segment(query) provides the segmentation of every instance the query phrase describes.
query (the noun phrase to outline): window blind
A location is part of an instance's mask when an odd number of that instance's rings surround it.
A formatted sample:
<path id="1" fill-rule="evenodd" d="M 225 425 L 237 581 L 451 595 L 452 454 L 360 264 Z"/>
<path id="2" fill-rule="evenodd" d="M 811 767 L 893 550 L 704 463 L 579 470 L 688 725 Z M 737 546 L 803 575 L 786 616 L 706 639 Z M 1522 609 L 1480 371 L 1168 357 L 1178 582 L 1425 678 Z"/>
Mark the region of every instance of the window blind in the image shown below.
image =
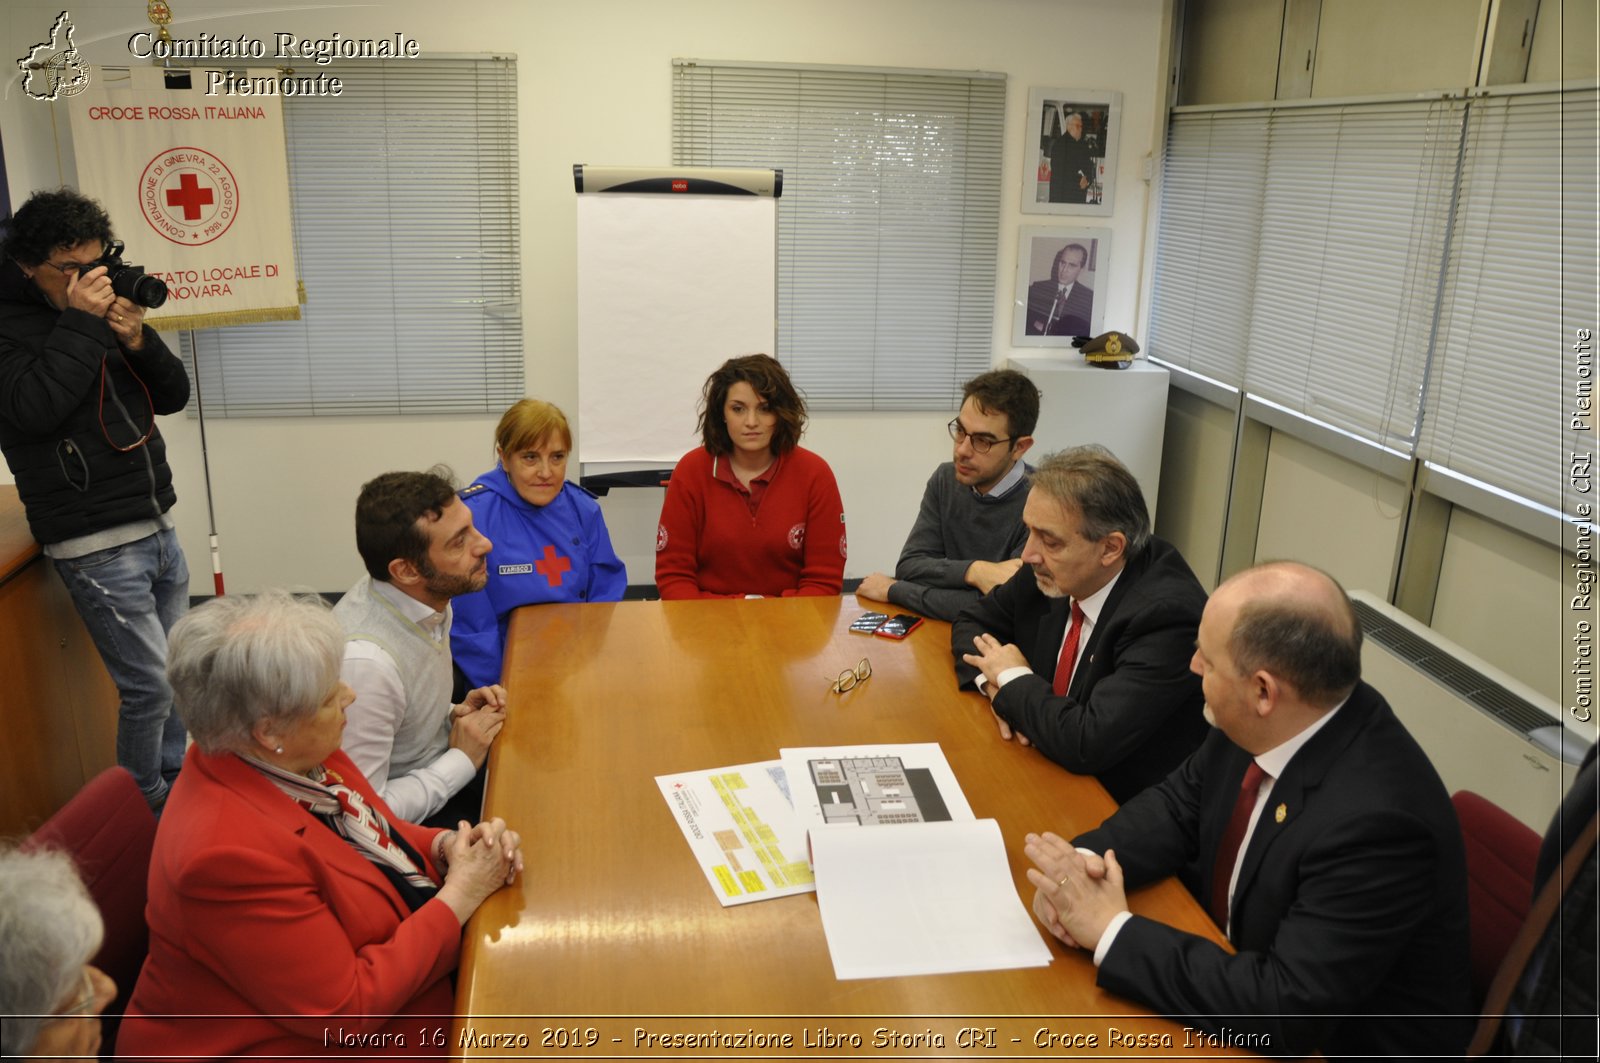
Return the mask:
<path id="1" fill-rule="evenodd" d="M 1253 395 L 1408 457 L 1414 453 L 1423 382 L 1448 228 L 1462 109 L 1460 101 L 1434 100 L 1276 110 L 1269 125 L 1245 371 L 1245 389 Z"/>
<path id="2" fill-rule="evenodd" d="M 1431 374 L 1421 456 L 1430 463 L 1562 513 L 1569 451 L 1590 452 L 1593 444 L 1570 432 L 1569 419 L 1578 378 L 1577 330 L 1595 327 L 1600 276 L 1597 272 L 1597 130 L 1600 95 L 1588 89 L 1473 98 L 1467 124 L 1450 268 L 1445 283 L 1435 367 Z"/>
<path id="3" fill-rule="evenodd" d="M 1225 111 L 1173 114 L 1163 163 L 1148 346 L 1149 357 L 1234 387 L 1242 386 L 1253 290 L 1247 279 L 1255 277 L 1269 115 L 1264 111 Z"/>
<path id="4" fill-rule="evenodd" d="M 345 84 L 338 100 L 287 98 L 284 103 L 297 264 L 306 293 L 301 320 L 199 331 L 182 344 L 209 416 L 332 416 L 499 412 L 523 394 L 515 60 L 506 58 L 423 58 L 331 64 L 325 70 Z"/>
<path id="5" fill-rule="evenodd" d="M 675 60 L 673 160 L 677 165 L 774 167 L 783 170 L 783 193 L 779 202 L 778 337 L 779 356 L 815 410 L 909 410 L 954 408 L 965 380 L 990 368 L 1006 82 L 1002 75 L 780 66 Z"/>

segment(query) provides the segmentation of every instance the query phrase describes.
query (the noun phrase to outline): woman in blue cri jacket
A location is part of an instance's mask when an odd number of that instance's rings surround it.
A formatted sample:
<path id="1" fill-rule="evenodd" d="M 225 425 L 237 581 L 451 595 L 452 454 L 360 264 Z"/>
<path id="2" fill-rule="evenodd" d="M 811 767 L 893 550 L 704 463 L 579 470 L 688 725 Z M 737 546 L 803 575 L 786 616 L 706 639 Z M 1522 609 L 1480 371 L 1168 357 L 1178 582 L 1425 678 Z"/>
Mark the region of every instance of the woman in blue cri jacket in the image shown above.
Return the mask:
<path id="1" fill-rule="evenodd" d="M 489 558 L 488 583 L 483 590 L 454 598 L 451 646 L 455 664 L 466 677 L 469 688 L 500 682 L 507 626 L 513 609 L 533 603 L 619 601 L 626 587 L 626 570 L 613 548 L 600 508 L 592 493 L 565 479 L 572 434 L 566 417 L 558 407 L 539 400 L 522 399 L 507 410 L 495 430 L 496 465 L 460 493 L 478 528 L 494 545 Z"/>

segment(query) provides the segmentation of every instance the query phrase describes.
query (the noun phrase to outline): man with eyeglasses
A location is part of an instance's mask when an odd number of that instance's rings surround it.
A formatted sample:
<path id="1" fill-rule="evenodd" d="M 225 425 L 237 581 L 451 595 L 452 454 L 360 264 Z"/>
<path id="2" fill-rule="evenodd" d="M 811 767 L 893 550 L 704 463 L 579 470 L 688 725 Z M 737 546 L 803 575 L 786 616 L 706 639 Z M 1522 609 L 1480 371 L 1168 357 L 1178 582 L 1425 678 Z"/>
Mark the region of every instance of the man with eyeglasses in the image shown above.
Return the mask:
<path id="1" fill-rule="evenodd" d="M 1096 776 L 1119 803 L 1164 777 L 1198 747 L 1207 732 L 1200 680 L 1187 669 L 1207 595 L 1176 548 L 1151 534 L 1147 507 L 1134 475 L 1104 447 L 1088 445 L 1049 455 L 1035 471 L 1022 515 L 1027 537 L 1021 556 L 1024 566 L 1011 579 L 962 611 L 951 630 L 958 683 L 988 695 L 1001 737 L 1030 744 L 1069 771 Z"/>
<path id="2" fill-rule="evenodd" d="M 13 475 L 32 533 L 61 576 L 120 694 L 117 758 L 134 776 L 151 808 L 159 810 L 181 765 L 186 736 L 165 677 L 166 633 L 188 607 L 190 575 L 169 514 L 176 497 L 156 416 L 182 411 L 189 397 L 189 382 L 181 362 L 143 321 L 144 307 L 114 293 L 105 268 L 97 264 L 112 236 L 110 219 L 98 203 L 67 189 L 35 193 L 5 225 L 0 266 L 0 446 Z"/>
<path id="3" fill-rule="evenodd" d="M 1023 566 L 1019 556 L 1026 533 L 1020 517 L 1027 494 L 1027 467 L 1021 459 L 1032 445 L 1039 409 L 1039 390 L 1024 374 L 1011 370 L 994 370 L 977 376 L 964 385 L 962 407 L 948 427 L 954 443 L 953 461 L 939 465 L 928 481 L 916 521 L 900 555 L 893 578 L 876 571 L 862 580 L 856 595 L 886 602 L 936 619 L 953 620 L 962 609 L 1014 575 Z"/>

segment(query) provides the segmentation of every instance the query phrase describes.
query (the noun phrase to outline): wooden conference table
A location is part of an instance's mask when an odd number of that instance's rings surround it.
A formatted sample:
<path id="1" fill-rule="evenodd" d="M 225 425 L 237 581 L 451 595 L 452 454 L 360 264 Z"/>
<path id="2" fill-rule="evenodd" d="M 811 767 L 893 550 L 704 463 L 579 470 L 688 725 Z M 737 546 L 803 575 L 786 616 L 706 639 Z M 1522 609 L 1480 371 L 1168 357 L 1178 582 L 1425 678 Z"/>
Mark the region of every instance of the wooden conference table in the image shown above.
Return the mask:
<path id="1" fill-rule="evenodd" d="M 0 837 L 31 833 L 103 769 L 115 765 L 119 696 L 62 582 L 30 533 L 15 485 L 0 485 L 0 633 L 0 676 L 0 718 L 6 722 L 5 738 L 0 741 Z"/>
<path id="2" fill-rule="evenodd" d="M 1052 829 L 1067 836 L 1098 824 L 1115 806 L 1098 783 L 1052 765 L 1036 751 L 1000 740 L 984 698 L 954 689 L 947 624 L 929 620 L 902 642 L 848 631 L 861 606 L 845 598 L 550 605 L 519 610 L 511 624 L 506 666 L 510 719 L 491 753 L 487 810 L 522 833 L 527 871 L 514 886 L 491 896 L 467 926 L 451 1047 L 465 1058 L 769 1058 L 775 1056 L 962 1058 L 1081 1055 L 1182 1056 L 1225 1053 L 1185 1047 L 1184 1028 L 1095 987 L 1091 957 L 1050 940 L 1054 961 L 1043 968 L 847 981 L 836 980 L 813 893 L 722 908 L 654 782 L 655 776 L 775 759 L 783 746 L 939 742 L 976 816 L 997 819 L 1020 897 L 1032 902 L 1021 842 L 1026 831 Z M 1207 916 L 1174 879 L 1133 894 L 1133 910 L 1221 940 Z M 790 1035 L 793 1050 L 690 1047 L 678 1036 L 713 1031 Z M 830 691 L 834 676 L 866 656 L 873 677 L 844 695 Z M 878 1028 L 922 1043 L 873 1048 Z M 1173 1048 L 1139 1047 L 1135 1035 L 1172 1037 Z"/>

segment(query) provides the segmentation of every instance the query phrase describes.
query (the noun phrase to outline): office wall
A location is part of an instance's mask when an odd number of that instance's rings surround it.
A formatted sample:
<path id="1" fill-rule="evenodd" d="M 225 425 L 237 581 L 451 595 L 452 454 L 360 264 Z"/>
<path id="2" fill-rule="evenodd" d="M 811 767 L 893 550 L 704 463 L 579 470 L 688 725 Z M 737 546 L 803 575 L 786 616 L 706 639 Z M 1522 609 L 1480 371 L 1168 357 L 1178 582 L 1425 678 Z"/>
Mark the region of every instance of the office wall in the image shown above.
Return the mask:
<path id="1" fill-rule="evenodd" d="M 1221 104 L 1288 98 L 1304 93 L 1277 92 L 1280 49 L 1294 55 L 1284 61 L 1298 67 L 1306 50 L 1311 52 L 1310 96 L 1328 98 L 1460 88 L 1475 83 L 1479 42 L 1493 0 L 1287 0 L 1186 0 L 1183 6 L 1184 37 L 1180 103 Z M 1597 64 L 1597 0 L 1543 0 L 1537 5 L 1526 80 L 1531 83 L 1594 77 Z M 1287 6 L 1317 6 L 1316 17 L 1293 24 L 1287 42 L 1281 34 Z"/>
<path id="2" fill-rule="evenodd" d="M 1459 507 L 1452 510 L 1432 627 L 1462 647 L 1493 662 L 1518 679 L 1558 700 L 1568 645 L 1563 641 L 1561 610 L 1551 606 L 1566 599 L 1562 592 L 1563 556 L 1559 551 Z"/>
<path id="3" fill-rule="evenodd" d="M 1600 4 L 1595 0 L 1545 0 L 1540 5 L 1530 49 L 1529 66 L 1526 80 L 1531 83 L 1550 82 L 1595 76 L 1600 45 Z"/>
<path id="4" fill-rule="evenodd" d="M 1312 97 L 1325 98 L 1409 92 L 1465 86 L 1474 82 L 1480 0 L 1408 0 L 1404 4 L 1385 0 L 1323 0 L 1316 38 Z"/>
<path id="5" fill-rule="evenodd" d="M 1312 561 L 1339 579 L 1347 588 L 1367 590 L 1386 598 L 1398 548 L 1407 493 L 1406 485 L 1359 466 L 1283 432 L 1274 431 L 1271 438 L 1256 549 L 1257 559 L 1298 558 Z"/>
<path id="6" fill-rule="evenodd" d="M 1184 6 L 1181 78 L 1179 104 L 1222 104 L 1272 99 L 1275 94 L 1285 0 L 1188 0 Z"/>
<path id="7" fill-rule="evenodd" d="M 1177 545 L 1208 592 L 1214 588 L 1220 568 L 1235 436 L 1235 412 L 1176 388 L 1170 388 L 1155 529 L 1158 535 Z"/>
<path id="8" fill-rule="evenodd" d="M 1272 431 L 1261 491 L 1226 499 L 1235 427 L 1233 411 L 1175 390 L 1169 408 L 1157 530 L 1184 550 L 1202 576 L 1216 564 L 1230 506 L 1259 510 L 1254 557 L 1298 557 L 1323 566 L 1350 585 L 1385 594 L 1403 541 L 1407 486 L 1296 437 Z M 1558 546 L 1460 507 L 1451 507 L 1443 535 L 1430 622 L 1442 634 L 1560 703 L 1566 676 L 1562 584 L 1574 559 Z M 1487 0 L 1425 0 L 1400 5 L 1373 0 L 1322 0 L 1315 44 L 1314 97 L 1373 95 L 1468 86 L 1474 79 L 1479 22 L 1487 15 Z M 1271 99 L 1278 59 L 1277 34 L 1285 6 L 1278 0 L 1188 0 L 1184 9 L 1183 104 L 1219 104 Z M 1531 83 L 1596 76 L 1595 0 L 1545 0 L 1538 6 L 1527 79 Z M 1255 47 L 1229 48 L 1228 41 L 1256 41 Z"/>
<path id="9" fill-rule="evenodd" d="M 248 0 L 179 5 L 172 34 L 268 37 L 276 31 L 380 37 L 402 31 L 417 38 L 425 52 L 512 52 L 518 56 L 527 391 L 577 410 L 573 162 L 657 165 L 670 161 L 670 60 L 675 57 L 990 70 L 1010 75 L 994 332 L 995 364 L 1008 356 L 1018 225 L 1051 221 L 1018 211 L 1026 103 L 1030 85 L 1120 90 L 1124 107 L 1113 228 L 1118 249 L 1104 291 L 1107 322 L 1134 320 L 1147 199 L 1143 170 L 1155 123 L 1165 3 L 1160 0 L 1131 0 L 1113 5 L 1086 0 L 815 0 L 780 6 L 701 0 L 665 4 L 619 0 L 600 6 L 489 0 L 444 12 L 423 0 L 323 8 Z M 217 519 L 230 591 L 291 582 L 329 591 L 347 586 L 359 572 L 348 527 L 358 484 L 383 469 L 448 462 L 465 478 L 488 466 L 492 416 L 417 419 L 369 418 L 213 421 L 207 427 Z M 818 414 L 805 441 L 830 460 L 841 482 L 852 547 L 847 576 L 893 566 L 930 467 L 949 452 L 943 410 L 911 416 Z M 1 106 L 9 187 L 18 202 L 35 188 L 74 180 L 65 115 L 22 96 L 14 75 Z M 195 572 L 194 593 L 208 593 L 205 502 L 197 423 L 180 415 L 163 420 L 181 497 L 175 518 Z M 127 35 L 147 26 L 142 4 L 89 0 L 71 7 L 80 50 L 94 62 L 127 65 Z M 658 489 L 608 497 L 603 506 L 632 583 L 651 582 Z M 0 13 L 0 55 L 15 56 L 46 34 L 61 5 L 13 0 Z"/>
<path id="10" fill-rule="evenodd" d="M 1458 506 L 1450 508 L 1430 625 L 1442 635 L 1561 704 L 1569 647 L 1563 639 L 1564 604 L 1570 595 L 1572 555 L 1546 542 Z M 1233 505 L 1260 507 L 1253 557 L 1257 560 L 1299 558 L 1328 570 L 1348 586 L 1386 596 L 1403 540 L 1407 485 L 1287 433 L 1272 431 L 1260 498 L 1234 496 Z M 1169 403 L 1156 532 L 1176 544 L 1210 589 L 1218 566 L 1229 501 L 1229 480 L 1235 427 L 1233 411 L 1175 389 Z"/>

